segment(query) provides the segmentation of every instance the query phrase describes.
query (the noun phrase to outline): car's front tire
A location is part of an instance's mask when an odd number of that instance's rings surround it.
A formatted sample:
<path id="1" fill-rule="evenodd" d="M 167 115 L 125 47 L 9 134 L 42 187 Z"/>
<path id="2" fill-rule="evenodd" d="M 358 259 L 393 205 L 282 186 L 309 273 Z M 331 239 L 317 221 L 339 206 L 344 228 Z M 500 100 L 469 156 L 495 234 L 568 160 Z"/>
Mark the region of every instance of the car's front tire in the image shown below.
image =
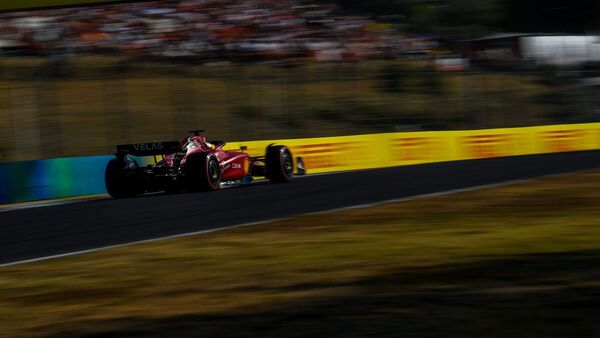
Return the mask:
<path id="1" fill-rule="evenodd" d="M 281 146 L 268 146 L 266 153 L 266 173 L 269 180 L 274 183 L 284 183 L 292 181 L 294 168 L 293 159 L 291 151 L 285 146 L 279 145 Z"/>

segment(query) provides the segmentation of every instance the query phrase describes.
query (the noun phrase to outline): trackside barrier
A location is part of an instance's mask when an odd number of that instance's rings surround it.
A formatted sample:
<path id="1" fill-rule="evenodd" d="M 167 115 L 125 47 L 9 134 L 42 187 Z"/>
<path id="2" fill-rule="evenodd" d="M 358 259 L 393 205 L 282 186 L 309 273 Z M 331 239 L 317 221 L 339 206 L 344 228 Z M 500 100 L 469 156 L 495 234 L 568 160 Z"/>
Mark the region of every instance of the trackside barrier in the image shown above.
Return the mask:
<path id="1" fill-rule="evenodd" d="M 481 130 L 416 132 L 361 135 L 353 136 L 242 142 L 229 143 L 227 149 L 235 149 L 244 145 L 248 147 L 248 153 L 259 156 L 270 143 L 284 144 L 290 147 L 294 155 L 303 157 L 307 170 L 311 173 L 322 173 L 347 170 L 368 169 L 438 162 L 536 154 L 600 149 L 600 122 L 589 124 L 579 124 Z"/>
<path id="2" fill-rule="evenodd" d="M 499 157 L 600 149 L 600 123 L 590 123 L 514 128 L 459 131 L 443 131 L 376 134 L 336 137 L 240 142 L 229 142 L 225 149 L 234 150 L 246 145 L 247 152 L 254 156 L 263 155 L 266 147 L 271 143 L 284 144 L 290 147 L 294 155 L 303 157 L 308 173 L 322 173 L 340 171 L 378 168 L 438 162 Z M 112 156 L 67 158 L 0 164 L 0 204 L 100 194 L 106 193 L 104 182 L 104 168 Z M 141 163 L 151 163 L 151 158 L 143 158 Z"/>
<path id="3" fill-rule="evenodd" d="M 95 156 L 93 157 L 80 157 L 18 162 L 5 164 L 0 164 L 0 204 L 12 203 L 78 196 L 83 196 L 106 193 L 104 182 L 104 168 L 112 156 Z"/>

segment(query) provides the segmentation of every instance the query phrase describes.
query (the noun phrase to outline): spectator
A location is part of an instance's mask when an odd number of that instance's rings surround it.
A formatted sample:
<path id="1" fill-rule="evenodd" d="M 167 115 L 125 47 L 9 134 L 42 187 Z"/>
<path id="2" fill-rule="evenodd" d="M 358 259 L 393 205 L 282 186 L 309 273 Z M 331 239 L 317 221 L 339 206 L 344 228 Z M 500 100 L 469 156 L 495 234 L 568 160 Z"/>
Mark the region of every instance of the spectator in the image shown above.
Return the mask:
<path id="1" fill-rule="evenodd" d="M 333 4 L 308 2 L 300 0 L 257 1 L 231 0 L 181 0 L 177 1 L 159 1 L 9 13 L 0 14 L 0 41 L 4 41 L 5 46 L 14 45 L 6 41 L 15 41 L 19 43 L 21 53 L 43 55 L 50 51 L 70 50 L 77 54 L 94 54 L 103 53 L 134 56 L 185 57 L 208 61 L 215 55 L 221 55 L 232 60 L 255 61 L 304 57 L 315 57 L 319 60 L 333 61 L 344 60 L 344 55 L 354 59 L 390 57 L 395 53 L 390 43 L 398 39 L 392 29 L 371 29 L 378 26 L 367 17 L 349 15 Z"/>

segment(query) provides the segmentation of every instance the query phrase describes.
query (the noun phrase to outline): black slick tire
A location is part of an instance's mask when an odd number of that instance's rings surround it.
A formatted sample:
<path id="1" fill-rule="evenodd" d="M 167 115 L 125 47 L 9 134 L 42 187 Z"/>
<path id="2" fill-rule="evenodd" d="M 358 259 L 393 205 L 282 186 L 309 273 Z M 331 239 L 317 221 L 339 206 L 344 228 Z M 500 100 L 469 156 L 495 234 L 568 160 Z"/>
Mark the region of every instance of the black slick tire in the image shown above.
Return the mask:
<path id="1" fill-rule="evenodd" d="M 193 191 L 212 191 L 220 189 L 220 170 L 218 160 L 213 154 L 207 153 L 199 153 L 197 154 L 192 154 L 187 158 L 184 169 L 187 187 Z"/>
<path id="2" fill-rule="evenodd" d="M 266 152 L 266 174 L 268 179 L 273 183 L 286 183 L 292 181 L 294 167 L 292 153 L 286 146 L 278 145 L 280 146 L 268 146 Z"/>
<path id="3" fill-rule="evenodd" d="M 144 188 L 143 181 L 133 172 L 128 172 L 124 168 L 124 162 L 118 159 L 111 159 L 107 165 L 105 171 L 105 183 L 108 194 L 114 198 L 128 198 L 144 193 Z"/>

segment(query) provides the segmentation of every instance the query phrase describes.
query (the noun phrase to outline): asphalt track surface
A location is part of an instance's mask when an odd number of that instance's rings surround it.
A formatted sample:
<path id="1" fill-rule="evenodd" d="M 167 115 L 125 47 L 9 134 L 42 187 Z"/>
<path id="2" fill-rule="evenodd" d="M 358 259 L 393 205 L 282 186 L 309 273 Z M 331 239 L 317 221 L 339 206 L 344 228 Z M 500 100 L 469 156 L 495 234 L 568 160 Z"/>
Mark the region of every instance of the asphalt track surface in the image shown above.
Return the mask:
<path id="1" fill-rule="evenodd" d="M 286 217 L 295 215 L 422 195 L 549 175 L 600 168 L 600 151 L 580 152 L 440 163 L 323 175 L 307 176 L 288 184 L 259 184 L 207 193 L 188 193 L 172 195 L 160 194 L 120 200 L 108 199 L 12 211 L 0 213 L 0 264 L 15 262 L 170 236 Z"/>

